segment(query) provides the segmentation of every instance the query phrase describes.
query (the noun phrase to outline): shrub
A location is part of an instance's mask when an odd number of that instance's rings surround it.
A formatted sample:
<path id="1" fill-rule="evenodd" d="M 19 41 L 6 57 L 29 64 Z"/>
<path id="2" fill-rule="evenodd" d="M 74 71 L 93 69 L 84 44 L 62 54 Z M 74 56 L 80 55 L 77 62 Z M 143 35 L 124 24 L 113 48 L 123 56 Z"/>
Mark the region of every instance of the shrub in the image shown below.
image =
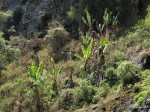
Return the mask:
<path id="1" fill-rule="evenodd" d="M 142 97 L 141 97 L 137 100 L 136 105 L 140 105 L 144 102 L 144 98 Z"/>
<path id="2" fill-rule="evenodd" d="M 134 100 L 136 105 L 138 106 L 142 104 L 145 98 L 149 98 L 150 96 L 150 86 L 149 88 L 150 82 L 150 77 L 149 70 L 146 70 L 141 72 L 143 79 L 142 81 L 136 84 L 136 87 L 140 88 L 137 95 L 135 95 Z"/>
<path id="3" fill-rule="evenodd" d="M 96 87 L 92 86 L 90 82 L 91 81 L 89 81 L 85 79 L 82 80 L 81 78 L 78 82 L 79 87 L 77 87 L 73 89 L 71 89 L 63 90 L 62 93 L 59 98 L 58 104 L 60 108 L 66 109 L 68 110 L 75 107 L 80 107 L 91 104 L 92 102 L 93 104 L 93 98 L 95 95 L 97 90 Z"/>
<path id="4" fill-rule="evenodd" d="M 48 43 L 47 44 L 51 46 L 53 51 L 51 52 L 55 53 L 61 48 L 62 48 L 69 39 L 69 33 L 62 27 L 56 27 L 58 28 L 50 29 L 48 31 L 48 35 L 45 37 L 47 37 L 47 41 Z"/>
<path id="5" fill-rule="evenodd" d="M 93 102 L 93 98 L 96 93 L 96 91 L 95 87 L 90 84 L 90 82 L 85 79 L 84 80 L 80 80 L 79 84 L 80 86 L 75 89 L 74 92 L 74 97 L 75 105 L 79 106 L 83 106 L 83 105 L 92 103 Z"/>
<path id="6" fill-rule="evenodd" d="M 102 83 L 100 87 L 96 89 L 98 90 L 97 91 L 94 97 L 93 98 L 93 102 L 95 103 L 99 101 L 100 99 L 100 98 L 104 97 L 102 98 L 106 98 L 106 97 L 109 93 L 110 92 L 110 88 L 108 84 L 106 83 Z"/>
<path id="7" fill-rule="evenodd" d="M 110 68 L 106 69 L 105 77 L 105 81 L 110 85 L 108 86 L 112 86 L 116 84 L 118 80 L 118 77 L 117 76 L 114 68 Z"/>
<path id="8" fill-rule="evenodd" d="M 11 18 L 11 13 L 10 12 L 6 12 L 0 11 L 0 30 L 2 30 L 4 26 L 4 25 L 7 21 L 10 16 Z"/>
<path id="9" fill-rule="evenodd" d="M 38 28 L 41 30 L 42 29 L 46 27 L 47 27 L 48 23 L 48 21 L 52 19 L 52 15 L 48 12 L 42 11 L 40 11 L 40 18 L 39 16 L 40 20 L 40 23 Z"/>
<path id="10" fill-rule="evenodd" d="M 141 105 L 144 101 L 145 98 L 149 98 L 150 96 L 150 90 L 145 90 L 147 91 L 143 91 L 138 94 L 134 97 L 135 103 L 137 106 Z"/>
<path id="11" fill-rule="evenodd" d="M 58 103 L 59 108 L 66 109 L 64 110 L 69 110 L 71 107 L 72 106 L 74 105 L 73 94 L 73 90 L 69 89 L 68 89 L 64 91 L 63 91 L 59 98 Z"/>
<path id="12" fill-rule="evenodd" d="M 120 50 L 116 50 L 114 54 L 116 59 L 118 60 L 116 61 L 119 61 L 127 59 L 127 58 L 124 53 L 119 51 Z"/>
<path id="13" fill-rule="evenodd" d="M 5 65 L 13 61 L 14 60 L 19 58 L 21 54 L 20 50 L 9 45 L 7 45 L 7 41 L 3 39 L 5 38 L 2 38 L 2 34 L 0 31 L 0 60 L 1 64 Z"/>
<path id="14" fill-rule="evenodd" d="M 140 80 L 139 73 L 140 68 L 135 64 L 129 61 L 125 61 L 121 62 L 121 63 L 118 67 L 116 71 L 118 75 L 118 76 L 123 84 L 123 86 L 126 86 L 130 84 L 134 84 Z"/>
<path id="15" fill-rule="evenodd" d="M 5 56 L 8 58 L 6 59 L 8 62 L 12 62 L 14 60 L 19 58 L 21 54 L 20 50 L 16 48 L 14 48 L 9 45 L 8 44 L 5 48 Z"/>
<path id="16" fill-rule="evenodd" d="M 146 78 L 150 77 L 150 70 L 146 70 L 141 73 L 143 78 Z"/>

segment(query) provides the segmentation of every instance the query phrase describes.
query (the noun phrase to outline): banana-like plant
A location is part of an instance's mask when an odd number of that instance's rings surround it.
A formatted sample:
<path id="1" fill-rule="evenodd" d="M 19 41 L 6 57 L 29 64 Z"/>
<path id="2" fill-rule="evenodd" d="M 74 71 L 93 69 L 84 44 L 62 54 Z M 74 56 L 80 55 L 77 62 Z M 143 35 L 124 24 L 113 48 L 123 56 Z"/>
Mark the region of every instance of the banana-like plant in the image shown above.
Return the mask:
<path id="1" fill-rule="evenodd" d="M 91 37 L 90 36 L 91 32 L 90 31 L 85 33 L 87 34 L 84 36 L 84 35 L 81 31 L 81 39 L 84 45 L 87 46 Z"/>
<path id="2" fill-rule="evenodd" d="M 39 111 L 37 112 L 41 111 L 41 110 L 40 104 L 41 106 L 40 102 L 40 98 L 41 100 L 40 96 L 39 91 L 40 93 L 39 88 L 40 86 L 44 80 L 44 77 L 42 75 L 43 67 L 43 63 L 41 62 L 38 67 L 36 66 L 35 62 L 32 62 L 31 66 L 29 67 L 28 72 L 29 81 L 30 81 L 32 85 L 31 86 L 33 89 L 34 94 L 33 95 L 35 101 L 36 111 Z"/>
<path id="3" fill-rule="evenodd" d="M 93 43 L 93 39 L 92 37 L 91 40 L 88 40 L 90 41 L 88 46 L 87 44 L 87 47 L 83 45 L 80 46 L 82 51 L 82 55 L 76 53 L 68 52 L 67 53 L 74 56 L 79 59 L 83 61 L 84 61 L 83 69 L 84 68 L 83 70 L 86 71 L 86 69 L 87 63 L 92 53 Z M 84 38 L 85 38 L 85 37 L 84 36 Z"/>
<path id="4" fill-rule="evenodd" d="M 112 12 L 109 12 L 108 9 L 105 9 L 105 11 L 103 17 L 104 23 L 106 26 L 107 28 L 108 26 L 111 22 L 112 20 L 111 15 L 112 17 Z"/>
<path id="5" fill-rule="evenodd" d="M 31 66 L 28 68 L 28 74 L 29 80 L 32 84 L 33 82 L 33 85 L 37 85 L 41 84 L 41 83 L 44 79 L 44 77 L 42 75 L 43 67 L 43 63 L 41 62 L 38 67 L 36 66 L 35 62 L 32 62 Z"/>
<path id="6" fill-rule="evenodd" d="M 100 39 L 99 43 L 99 47 L 103 49 L 103 53 L 106 49 L 109 41 L 109 37 L 104 37 Z"/>
<path id="7" fill-rule="evenodd" d="M 50 78 L 52 79 L 51 83 L 52 91 L 53 89 L 55 93 L 58 94 L 57 85 L 57 81 L 58 77 L 62 71 L 62 70 L 64 66 L 64 65 L 61 66 L 57 72 L 55 68 L 55 63 L 53 58 L 52 56 L 50 60 L 51 68 L 51 69 L 48 74 L 49 74 Z"/>
<path id="8" fill-rule="evenodd" d="M 82 17 L 82 21 L 89 27 L 89 30 L 92 30 L 93 28 L 93 24 L 95 20 L 96 19 L 92 19 L 92 18 L 88 11 L 86 11 L 86 18 Z"/>
<path id="9" fill-rule="evenodd" d="M 103 32 L 105 24 L 98 24 L 97 22 L 97 28 L 99 31 L 100 36 Z"/>
<path id="10" fill-rule="evenodd" d="M 115 29 L 117 27 L 118 23 L 118 18 L 119 12 L 117 15 L 112 17 L 112 25 Z"/>

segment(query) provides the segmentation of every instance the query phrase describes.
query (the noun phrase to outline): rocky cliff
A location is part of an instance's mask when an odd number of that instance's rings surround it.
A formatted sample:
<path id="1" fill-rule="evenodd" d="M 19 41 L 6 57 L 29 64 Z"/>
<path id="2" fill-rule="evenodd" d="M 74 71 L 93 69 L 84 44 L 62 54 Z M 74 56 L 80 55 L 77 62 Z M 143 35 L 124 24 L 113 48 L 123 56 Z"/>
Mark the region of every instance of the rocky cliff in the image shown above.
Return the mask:
<path id="1" fill-rule="evenodd" d="M 1 9 L 8 11 L 13 11 L 13 23 L 17 32 L 17 34 L 25 36 L 29 38 L 31 38 L 36 35 L 37 35 L 38 32 L 40 32 L 46 28 L 47 22 L 48 21 L 57 16 L 62 17 L 62 18 L 65 16 L 66 12 L 71 6 L 75 1 L 76 0 L 56 0 L 24 0 L 8 0 L 4 1 L 4 0 L 2 2 Z"/>
<path id="2" fill-rule="evenodd" d="M 11 25 L 15 25 L 16 34 L 18 35 L 22 35 L 29 38 L 33 38 L 34 37 L 42 34 L 45 30 L 47 25 L 47 21 L 49 21 L 55 18 L 59 17 L 62 22 L 63 19 L 61 18 L 66 17 L 66 12 L 70 7 L 77 3 L 78 5 L 79 1 L 77 0 L 14 0 L 2 0 L 0 3 L 0 9 L 7 11 L 13 11 L 13 17 L 6 26 L 4 30 L 4 32 L 9 36 L 12 34 L 8 34 L 8 30 L 6 29 L 10 29 Z M 119 11 L 119 17 L 118 17 L 120 24 L 125 26 L 128 25 L 134 25 L 137 21 L 139 17 L 144 17 L 144 16 L 146 12 L 145 10 L 147 5 L 150 1 L 148 0 L 143 0 L 145 1 L 139 0 L 132 1 L 130 0 L 112 0 L 112 3 L 108 0 L 95 0 L 97 1 L 89 0 L 85 0 L 82 5 L 83 9 L 87 6 L 93 18 L 94 18 L 100 22 L 102 22 L 102 18 L 105 8 L 107 8 L 113 12 L 115 16 Z"/>

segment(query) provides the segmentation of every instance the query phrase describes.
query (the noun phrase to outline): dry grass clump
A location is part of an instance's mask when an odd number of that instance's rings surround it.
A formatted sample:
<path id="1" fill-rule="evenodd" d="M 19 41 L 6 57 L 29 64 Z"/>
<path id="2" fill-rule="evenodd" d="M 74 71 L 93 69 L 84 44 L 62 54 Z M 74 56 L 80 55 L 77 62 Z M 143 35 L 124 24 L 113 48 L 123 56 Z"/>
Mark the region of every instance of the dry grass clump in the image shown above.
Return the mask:
<path id="1" fill-rule="evenodd" d="M 48 31 L 48 34 L 46 36 L 47 44 L 51 46 L 52 48 L 52 52 L 55 53 L 66 44 L 67 41 L 69 41 L 69 33 L 59 24 L 61 23 L 56 22 L 48 24 L 52 26 L 51 27 Z"/>

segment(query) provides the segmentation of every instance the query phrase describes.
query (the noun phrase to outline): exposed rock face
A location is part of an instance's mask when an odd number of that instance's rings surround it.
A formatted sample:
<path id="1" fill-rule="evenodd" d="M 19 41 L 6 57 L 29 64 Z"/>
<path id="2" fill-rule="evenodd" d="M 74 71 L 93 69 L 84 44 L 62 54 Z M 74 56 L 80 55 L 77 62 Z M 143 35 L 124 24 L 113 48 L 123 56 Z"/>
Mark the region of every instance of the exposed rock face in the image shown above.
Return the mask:
<path id="1" fill-rule="evenodd" d="M 52 0 L 50 1 L 36 2 L 32 2 L 32 3 L 28 1 L 27 3 L 26 1 L 26 4 L 22 6 L 22 13 L 23 11 L 22 18 L 20 24 L 20 28 L 23 29 L 24 32 L 22 32 L 23 34 L 24 35 L 28 37 L 32 37 L 33 35 L 46 27 L 46 21 L 51 20 L 55 14 L 60 13 L 60 15 L 65 13 L 66 10 L 64 9 L 67 7 L 63 6 L 63 2 L 62 2 L 59 0 L 56 2 L 55 2 Z M 69 6 L 68 7 L 69 9 Z"/>
<path id="2" fill-rule="evenodd" d="M 27 37 L 29 38 L 33 38 L 34 36 L 38 36 L 38 33 L 40 33 L 44 31 L 47 25 L 47 21 L 51 20 L 51 19 L 57 17 L 55 16 L 65 17 L 66 13 L 67 10 L 72 6 L 79 6 L 79 0 L 0 0 L 0 9 L 5 10 L 14 11 L 14 13 L 13 22 L 18 35 L 22 35 Z M 139 15 L 143 14 L 147 11 L 145 11 L 147 5 L 150 1 L 148 0 L 143 0 L 145 1 L 139 0 L 112 0 L 110 3 L 110 0 L 98 0 L 93 2 L 93 0 L 82 0 L 86 3 L 83 3 L 85 8 L 87 4 L 91 14 L 92 12 L 92 17 L 96 19 L 100 22 L 103 22 L 102 18 L 105 8 L 107 8 L 112 11 L 113 11 L 115 15 L 119 12 L 119 18 L 120 24 L 132 24 L 136 23 L 136 21 Z M 8 29 L 10 28 L 6 28 L 4 29 Z M 78 23 L 73 23 L 76 24 Z M 70 23 L 69 26 L 70 28 Z"/>
<path id="3" fill-rule="evenodd" d="M 150 45 L 147 45 L 143 46 L 139 46 L 133 47 L 128 49 L 126 54 L 129 58 L 131 60 L 138 64 L 143 68 L 146 69 L 150 69 Z"/>
<path id="4" fill-rule="evenodd" d="M 142 66 L 142 67 L 146 69 L 150 69 L 150 52 L 148 53 L 142 53 L 138 56 L 136 58 L 136 62 Z"/>
<path id="5" fill-rule="evenodd" d="M 20 34 L 29 38 L 31 38 L 37 34 L 39 32 L 45 29 L 48 21 L 57 16 L 64 17 L 66 13 L 66 12 L 71 6 L 75 0 L 14 0 L 4 0 L 2 1 L 3 5 L 0 8 L 4 10 L 12 10 L 14 11 L 14 15 L 18 16 L 12 19 L 14 19 L 13 21 L 18 24 L 15 24 L 16 31 Z M 21 19 L 18 19 L 19 18 Z"/>

